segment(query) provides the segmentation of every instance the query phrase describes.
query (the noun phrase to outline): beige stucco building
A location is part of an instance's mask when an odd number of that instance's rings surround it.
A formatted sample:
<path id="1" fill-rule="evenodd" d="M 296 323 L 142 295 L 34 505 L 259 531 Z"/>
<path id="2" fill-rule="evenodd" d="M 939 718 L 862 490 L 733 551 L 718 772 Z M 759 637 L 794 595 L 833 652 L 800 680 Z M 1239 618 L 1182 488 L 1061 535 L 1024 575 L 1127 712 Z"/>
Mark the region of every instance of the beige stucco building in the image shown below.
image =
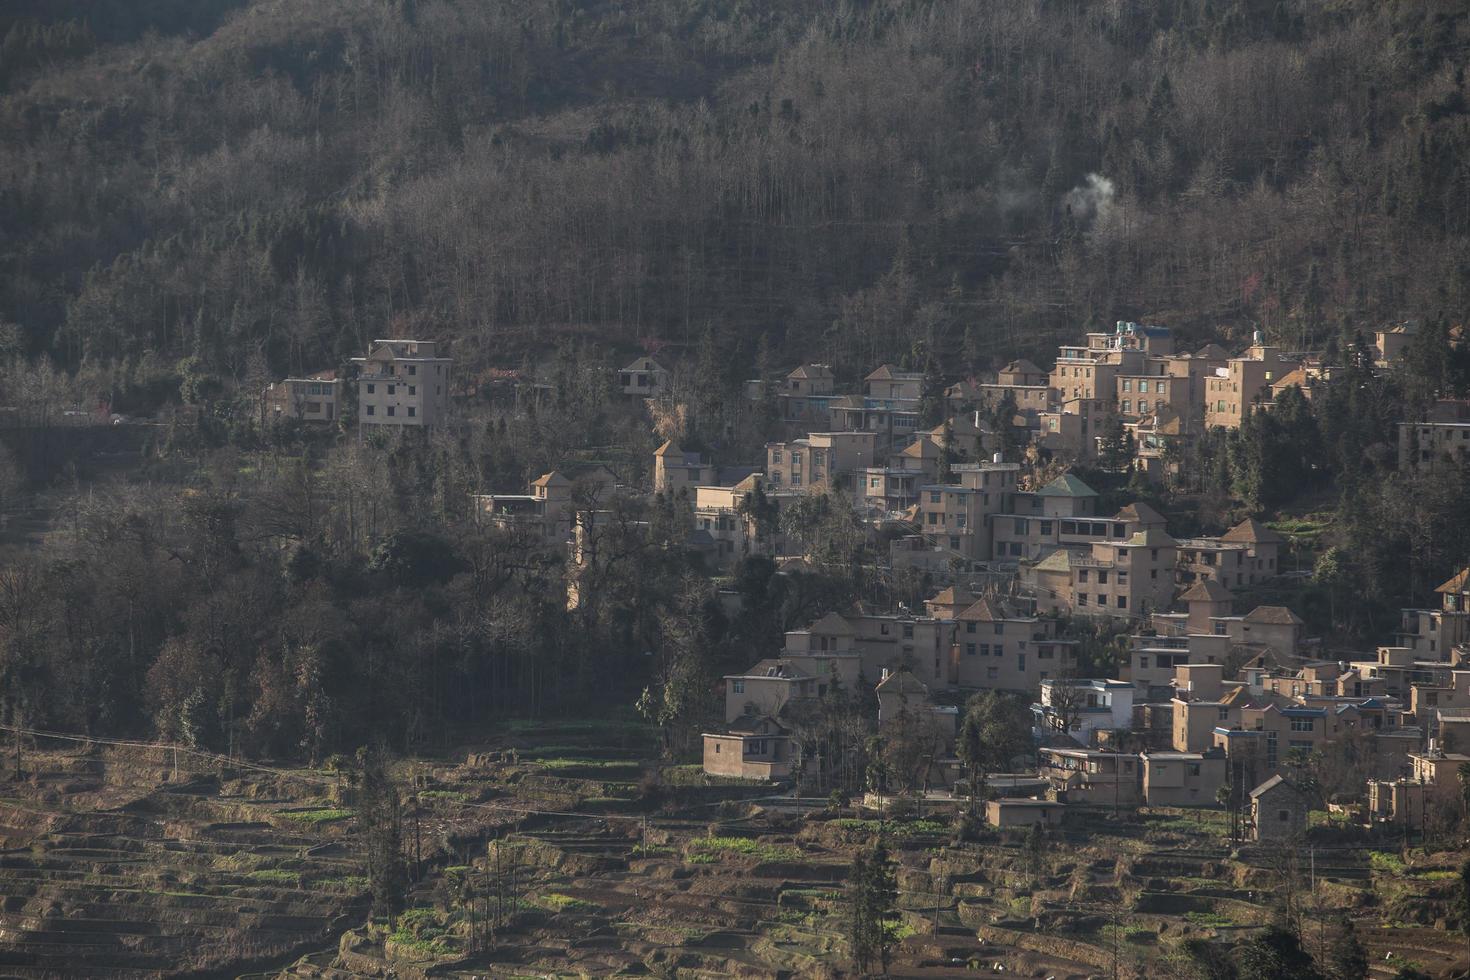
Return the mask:
<path id="1" fill-rule="evenodd" d="M 425 428 L 442 424 L 449 412 L 452 359 L 439 355 L 436 342 L 400 339 L 379 339 L 372 342 L 368 356 L 351 359 L 359 366 L 358 389 L 358 420 L 361 427 L 394 427 Z"/>

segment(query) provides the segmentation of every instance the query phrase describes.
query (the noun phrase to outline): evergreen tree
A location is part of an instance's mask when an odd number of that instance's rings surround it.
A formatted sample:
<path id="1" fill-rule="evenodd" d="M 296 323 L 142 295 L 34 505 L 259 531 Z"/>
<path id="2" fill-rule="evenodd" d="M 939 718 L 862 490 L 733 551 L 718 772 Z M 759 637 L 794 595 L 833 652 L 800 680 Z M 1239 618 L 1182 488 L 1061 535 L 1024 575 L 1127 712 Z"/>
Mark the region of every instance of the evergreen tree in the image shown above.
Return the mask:
<path id="1" fill-rule="evenodd" d="M 849 876 L 848 892 L 849 908 L 849 939 L 856 971 L 865 974 L 876 960 L 886 975 L 896 940 L 893 927 L 887 919 L 897 899 L 896 876 L 885 845 L 879 837 L 873 845 L 855 856 Z"/>
<path id="2" fill-rule="evenodd" d="M 357 757 L 360 781 L 358 811 L 366 848 L 368 883 L 372 901 L 372 916 L 386 920 L 391 928 L 396 917 L 404 908 L 407 886 L 407 870 L 403 855 L 401 802 L 399 793 L 388 772 L 386 755 L 381 747 L 374 745 L 359 750 Z"/>
<path id="3" fill-rule="evenodd" d="M 1339 912 L 1335 919 L 1331 945 L 1325 951 L 1323 972 L 1327 980 L 1365 980 L 1368 975 L 1368 962 L 1366 950 L 1359 939 L 1351 919 L 1343 912 Z"/>
<path id="4" fill-rule="evenodd" d="M 1288 977 L 1298 980 L 1325 980 L 1309 953 L 1302 947 L 1299 935 L 1281 924 L 1272 924 L 1262 933 L 1238 948 L 1239 980 L 1281 980 Z"/>

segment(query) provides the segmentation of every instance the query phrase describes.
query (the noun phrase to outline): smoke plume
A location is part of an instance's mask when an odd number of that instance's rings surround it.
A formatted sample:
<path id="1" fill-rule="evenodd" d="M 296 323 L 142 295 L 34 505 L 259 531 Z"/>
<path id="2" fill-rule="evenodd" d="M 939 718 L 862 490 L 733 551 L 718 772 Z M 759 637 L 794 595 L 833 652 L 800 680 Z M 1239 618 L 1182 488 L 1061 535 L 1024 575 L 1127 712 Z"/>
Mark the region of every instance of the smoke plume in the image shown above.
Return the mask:
<path id="1" fill-rule="evenodd" d="M 1091 218 L 1104 219 L 1113 205 L 1115 190 L 1113 181 L 1097 173 L 1090 173 L 1086 175 L 1084 183 L 1072 189 L 1065 195 L 1064 202 L 1071 210 L 1072 214 L 1079 219 L 1084 220 Z"/>

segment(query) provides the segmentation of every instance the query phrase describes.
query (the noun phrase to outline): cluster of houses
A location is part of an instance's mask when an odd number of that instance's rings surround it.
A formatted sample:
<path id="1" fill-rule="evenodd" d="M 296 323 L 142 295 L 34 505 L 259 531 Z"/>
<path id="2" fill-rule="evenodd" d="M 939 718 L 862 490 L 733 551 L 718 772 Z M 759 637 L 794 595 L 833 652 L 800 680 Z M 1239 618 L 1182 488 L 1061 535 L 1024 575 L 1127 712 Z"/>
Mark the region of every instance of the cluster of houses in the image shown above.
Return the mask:
<path id="1" fill-rule="evenodd" d="M 1294 758 L 1349 739 L 1364 777 L 1364 817 L 1414 826 L 1459 790 L 1457 774 L 1470 746 L 1470 569 L 1441 586 L 1439 608 L 1405 610 L 1396 643 L 1357 659 L 1322 659 L 1291 609 L 1266 604 L 1237 612 L 1243 592 L 1282 574 L 1283 537 L 1251 518 L 1214 537 L 1174 537 L 1163 514 L 1142 502 L 1103 511 L 1099 494 L 1073 472 L 1037 480 L 1042 461 L 1098 464 L 1108 429 L 1128 432 L 1134 469 L 1157 481 L 1174 476 L 1190 442 L 1211 427 L 1234 428 L 1292 386 L 1310 398 L 1332 369 L 1313 356 L 1285 352 L 1260 338 L 1235 356 L 1215 344 L 1182 352 L 1167 328 L 1123 322 L 1060 349 L 1051 371 L 1018 359 L 986 378 L 950 384 L 942 393 L 943 420 L 934 426 L 932 378 L 885 363 L 866 376 L 859 391 L 840 391 L 832 368 L 818 363 L 745 384 L 748 398 L 771 405 L 783 431 L 756 465 L 726 465 L 667 440 L 653 453 L 651 485 L 636 491 L 604 465 L 548 472 L 519 492 L 476 495 L 474 511 L 487 522 L 522 529 L 529 543 L 576 558 L 578 526 L 620 494 L 660 494 L 687 514 L 688 545 L 717 574 L 751 553 L 799 563 L 780 515 L 812 491 L 842 490 L 873 532 L 885 531 L 890 569 L 915 571 L 944 586 L 920 611 L 852 608 L 786 634 L 784 648 L 724 680 L 725 724 L 704 735 L 704 768 L 712 774 L 765 780 L 812 774 L 826 764 L 803 745 L 792 718 L 836 689 L 874 689 L 880 724 L 919 726 L 934 739 L 933 774 L 951 786 L 962 770 L 953 755 L 960 706 L 971 692 L 999 689 L 1032 702 L 1036 771 L 1007 777 L 1007 797 L 989 802 L 990 819 L 999 826 L 1054 821 L 1075 805 L 1245 806 L 1260 838 L 1297 834 L 1305 825 L 1308 796 L 1291 779 Z M 450 361 L 430 341 L 376 340 L 356 363 L 356 414 L 359 426 L 435 426 L 448 416 Z M 1470 403 L 1445 401 L 1426 419 L 1399 427 L 1400 467 L 1425 470 L 1470 459 Z M 329 422 L 342 415 L 343 380 L 330 372 L 273 384 L 262 399 L 266 415 Z M 1064 625 L 1073 616 L 1127 623 L 1127 651 L 1114 678 L 1092 677 Z M 616 387 L 630 399 L 659 399 L 671 391 L 671 372 L 649 355 L 617 371 Z M 1385 368 L 1401 360 L 1415 326 L 1403 323 L 1375 333 L 1374 358 Z"/>
<path id="2" fill-rule="evenodd" d="M 709 774 L 779 780 L 821 768 L 792 724 L 803 710 L 816 708 L 831 689 L 874 686 L 880 726 L 899 717 L 934 734 L 933 774 L 937 784 L 953 787 L 964 771 L 954 752 L 961 703 L 974 691 L 999 690 L 1031 698 L 1036 751 L 1034 773 L 1004 778 L 1011 795 L 988 803 L 992 822 L 1002 826 L 1059 820 L 1070 805 L 1217 807 L 1232 797 L 1250 813 L 1246 823 L 1259 840 L 1303 833 L 1312 796 L 1291 779 L 1305 757 L 1340 742 L 1364 782 L 1360 815 L 1368 821 L 1419 829 L 1435 810 L 1461 798 L 1460 766 L 1470 758 L 1470 568 L 1439 587 L 1440 608 L 1405 611 L 1401 642 L 1358 660 L 1316 660 L 1298 617 L 1284 607 L 1260 606 L 1237 616 L 1230 592 L 1214 577 L 1200 577 L 1178 594 L 1178 611 L 1158 612 L 1137 623 L 1117 678 L 1081 677 L 1077 640 L 1058 635 L 1061 620 L 1017 599 L 949 587 L 928 600 L 924 614 L 879 614 L 860 608 L 831 614 L 787 635 L 783 651 L 724 681 L 725 726 L 704 736 L 704 767 Z"/>

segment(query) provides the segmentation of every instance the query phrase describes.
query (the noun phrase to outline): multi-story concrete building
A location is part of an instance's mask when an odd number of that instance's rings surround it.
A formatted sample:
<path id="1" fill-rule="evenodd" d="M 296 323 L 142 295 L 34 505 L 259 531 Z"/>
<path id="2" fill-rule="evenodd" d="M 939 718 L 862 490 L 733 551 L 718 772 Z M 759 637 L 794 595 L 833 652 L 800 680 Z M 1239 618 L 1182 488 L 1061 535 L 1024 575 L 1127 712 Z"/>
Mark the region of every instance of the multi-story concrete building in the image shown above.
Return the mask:
<path id="1" fill-rule="evenodd" d="M 335 422 L 340 414 L 341 383 L 333 369 L 300 378 L 288 378 L 267 386 L 262 396 L 264 420 L 268 422 L 288 419 L 309 422 Z"/>
<path id="2" fill-rule="evenodd" d="M 1000 599 L 979 598 L 954 615 L 953 644 L 949 682 L 963 689 L 990 689 L 1017 692 L 1035 698 L 1043 683 L 1052 679 L 1075 675 L 1077 667 L 1077 641 L 1057 637 L 1056 621 L 1025 614 Z M 947 611 L 954 607 L 941 604 L 931 608 Z"/>
<path id="3" fill-rule="evenodd" d="M 1421 422 L 1402 422 L 1397 426 L 1400 472 L 1432 472 L 1438 469 L 1458 469 L 1470 462 L 1470 400 L 1442 400 L 1437 403 L 1427 419 Z"/>
<path id="4" fill-rule="evenodd" d="M 699 486 L 728 487 L 737 485 L 759 471 L 750 466 L 718 466 L 701 453 L 683 451 L 674 441 L 668 440 L 655 451 L 653 480 L 654 492 L 677 497 L 682 491 L 691 496 Z"/>
<path id="5" fill-rule="evenodd" d="M 877 446 L 877 435 L 870 431 L 813 432 L 805 438 L 766 444 L 766 478 L 773 487 L 797 489 L 840 489 L 855 490 L 856 475 L 872 466 Z"/>
<path id="6" fill-rule="evenodd" d="M 1224 752 L 1218 749 L 1211 749 L 1204 752 L 1146 752 L 1141 755 L 1143 802 L 1149 806 L 1198 807 L 1216 807 L 1219 788 L 1226 784 L 1227 762 Z"/>
<path id="7" fill-rule="evenodd" d="M 1449 661 L 1456 650 L 1470 644 L 1470 568 L 1466 568 L 1438 587 L 1435 592 L 1442 598 L 1440 608 L 1423 609 L 1409 608 L 1401 610 L 1401 625 L 1396 637 L 1399 646 L 1411 650 L 1416 658 L 1431 661 Z"/>
<path id="8" fill-rule="evenodd" d="M 1254 343 L 1242 356 L 1229 359 L 1224 367 L 1207 380 L 1205 394 L 1206 406 L 1205 423 L 1212 427 L 1238 428 L 1251 407 L 1270 401 L 1272 383 L 1299 366 L 1298 362 L 1284 358 L 1278 348 L 1265 345 L 1258 332 Z"/>
<path id="9" fill-rule="evenodd" d="M 446 418 L 450 403 L 451 358 L 439 356 L 436 341 L 380 339 L 372 341 L 368 356 L 351 359 L 359 367 L 358 386 L 358 419 L 360 427 L 387 426 L 426 428 L 441 424 Z"/>
<path id="10" fill-rule="evenodd" d="M 995 461 L 957 465 L 952 470 L 959 484 L 927 484 L 920 486 L 917 510 L 918 529 L 929 547 L 963 563 L 969 564 L 989 560 L 992 552 L 992 520 L 1009 506 L 1015 490 L 1020 464 Z"/>
<path id="11" fill-rule="evenodd" d="M 1095 541 L 1088 552 L 1062 548 L 1023 572 L 1023 577 L 1035 592 L 1038 610 L 1123 618 L 1143 618 L 1158 610 L 1167 609 L 1174 597 L 1173 569 L 1176 553 L 1175 540 L 1160 529 L 1137 532 L 1124 541 Z"/>
<path id="12" fill-rule="evenodd" d="M 1090 678 L 1050 678 L 1040 681 L 1040 700 L 1032 706 L 1036 730 L 1042 739 L 1066 734 L 1082 745 L 1096 745 L 1099 733 L 1130 729 L 1133 723 L 1134 685 L 1119 680 Z"/>
<path id="13" fill-rule="evenodd" d="M 882 364 L 864 379 L 864 390 L 867 397 L 887 401 L 911 401 L 916 403 L 923 396 L 924 376 L 922 372 L 902 371 L 891 364 Z"/>
<path id="14" fill-rule="evenodd" d="M 1247 588 L 1279 575 L 1280 548 L 1286 542 L 1283 537 L 1253 518 L 1248 518 L 1217 538 L 1199 538 L 1183 539 L 1178 542 L 1179 554 L 1178 580 L 1186 584 L 1205 579 L 1212 579 L 1229 588 Z"/>

